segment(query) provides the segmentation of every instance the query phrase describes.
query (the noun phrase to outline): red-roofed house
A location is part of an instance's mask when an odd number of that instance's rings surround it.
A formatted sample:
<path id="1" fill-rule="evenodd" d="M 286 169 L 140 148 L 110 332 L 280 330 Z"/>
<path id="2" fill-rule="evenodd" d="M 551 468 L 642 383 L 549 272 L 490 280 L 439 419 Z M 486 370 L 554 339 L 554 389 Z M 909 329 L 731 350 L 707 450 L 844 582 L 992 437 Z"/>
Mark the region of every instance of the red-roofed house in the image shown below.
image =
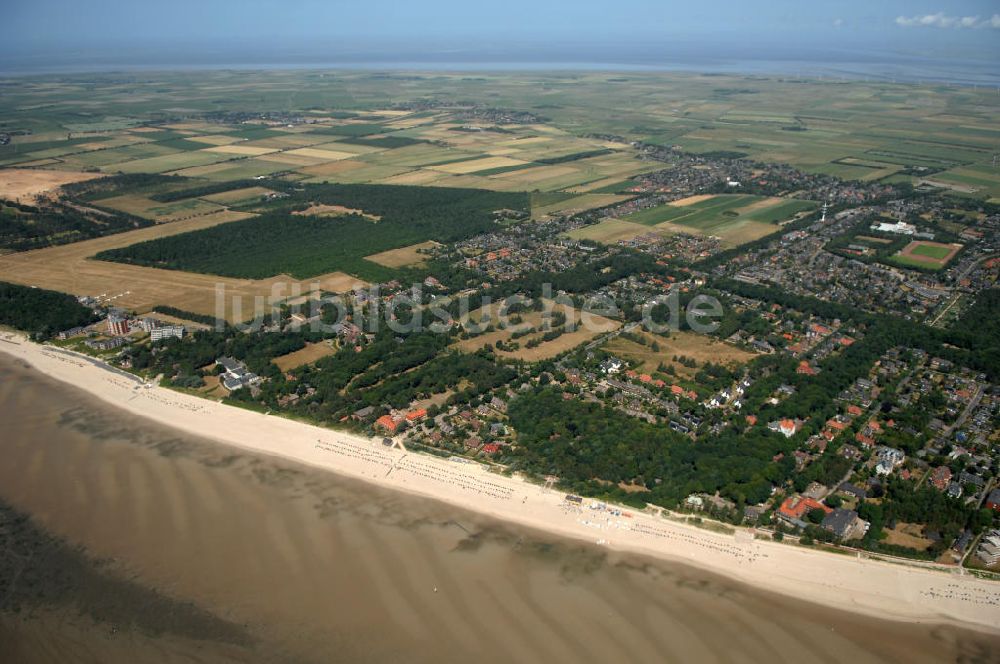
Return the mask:
<path id="1" fill-rule="evenodd" d="M 949 467 L 945 466 L 940 466 L 933 469 L 930 474 L 929 480 L 934 487 L 940 491 L 945 491 L 951 481 L 952 473 Z"/>
<path id="2" fill-rule="evenodd" d="M 400 422 L 389 415 L 383 415 L 376 420 L 375 425 L 383 429 L 388 432 L 392 433 L 396 432 Z"/>
<path id="3" fill-rule="evenodd" d="M 831 330 L 823 325 L 815 323 L 810 326 L 809 330 L 814 334 L 824 336 L 830 334 Z"/>
<path id="4" fill-rule="evenodd" d="M 406 420 L 410 422 L 414 422 L 426 418 L 427 414 L 427 410 L 423 408 L 419 408 L 406 414 Z"/>
<path id="5" fill-rule="evenodd" d="M 830 514 L 833 510 L 814 499 L 801 496 L 792 496 L 785 499 L 777 512 L 778 517 L 798 527 L 805 527 L 807 524 L 803 519 L 809 512 L 815 509 L 819 509 L 823 510 L 825 514 Z"/>

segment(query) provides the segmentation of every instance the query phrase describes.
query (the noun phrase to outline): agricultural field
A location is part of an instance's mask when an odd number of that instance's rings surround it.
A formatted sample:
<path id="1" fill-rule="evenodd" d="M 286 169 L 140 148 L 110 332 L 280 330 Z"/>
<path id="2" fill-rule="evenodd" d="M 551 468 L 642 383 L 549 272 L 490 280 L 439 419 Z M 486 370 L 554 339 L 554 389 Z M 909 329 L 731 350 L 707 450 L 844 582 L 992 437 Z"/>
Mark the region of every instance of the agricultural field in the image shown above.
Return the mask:
<path id="1" fill-rule="evenodd" d="M 274 358 L 272 361 L 281 371 L 286 372 L 305 365 L 311 364 L 324 357 L 332 355 L 336 352 L 332 345 L 328 342 L 307 343 L 302 349 Z"/>
<path id="2" fill-rule="evenodd" d="M 577 240 L 590 240 L 604 244 L 614 244 L 620 241 L 628 241 L 640 236 L 650 234 L 664 234 L 662 231 L 640 224 L 620 219 L 607 218 L 598 223 L 581 227 L 568 232 L 568 237 Z"/>
<path id="3" fill-rule="evenodd" d="M 343 273 L 332 273 L 301 281 L 279 276 L 256 280 L 238 279 L 92 260 L 96 254 L 142 242 L 237 222 L 251 217 L 248 213 L 226 211 L 58 246 L 0 256 L 0 281 L 51 289 L 80 296 L 104 296 L 116 305 L 144 313 L 161 304 L 204 315 L 216 315 L 217 288 L 224 289 L 225 297 L 223 313 L 232 323 L 250 318 L 255 297 L 269 298 L 273 293 L 286 297 L 293 288 L 308 293 L 316 283 L 326 292 L 346 292 L 366 283 Z M 242 304 L 239 310 L 234 305 L 234 297 Z"/>
<path id="4" fill-rule="evenodd" d="M 54 191 L 64 184 L 84 181 L 100 177 L 96 174 L 53 170 L 31 169 L 5 169 L 0 172 L 0 199 L 4 199 L 29 204 L 34 202 L 40 197 Z"/>
<path id="5" fill-rule="evenodd" d="M 717 195 L 697 200 L 685 199 L 678 204 L 672 203 L 641 211 L 625 216 L 624 220 L 649 226 L 656 226 L 665 222 L 676 225 L 692 227 L 706 234 L 720 234 L 737 220 L 770 224 L 791 219 L 796 215 L 817 208 L 816 202 L 795 199 L 765 198 L 757 196 L 737 195 Z"/>
<path id="6" fill-rule="evenodd" d="M 498 303 L 471 313 L 470 320 L 481 323 L 487 315 L 497 329 L 456 342 L 453 347 L 466 352 L 475 352 L 487 345 L 495 347 L 498 342 L 509 349 L 497 348 L 495 352 L 498 356 L 530 362 L 535 362 L 549 359 L 594 339 L 603 334 L 618 329 L 622 323 L 597 315 L 587 314 L 587 324 L 583 326 L 581 312 L 566 306 L 547 303 L 554 311 L 566 314 L 566 331 L 554 338 L 529 347 L 529 343 L 534 339 L 539 339 L 547 332 L 544 328 L 545 319 L 542 311 L 530 311 L 519 314 L 523 321 L 520 325 L 512 323 L 513 315 L 509 317 L 511 324 L 504 328 L 499 324 Z M 518 348 L 510 349 L 510 344 L 516 344 Z M 575 324 L 578 329 L 570 330 Z"/>
<path id="7" fill-rule="evenodd" d="M 726 246 L 737 246 L 778 231 L 776 223 L 788 220 L 816 208 L 816 202 L 793 199 L 769 198 L 746 195 L 700 195 L 612 219 L 606 219 L 597 224 L 570 231 L 569 236 L 575 239 L 588 239 L 603 243 L 613 243 L 649 234 L 668 236 L 678 233 L 713 235 L 719 237 Z"/>
<path id="8" fill-rule="evenodd" d="M 644 340 L 643 344 L 619 336 L 607 343 L 602 348 L 613 355 L 637 364 L 638 371 L 650 374 L 656 373 L 661 364 L 673 368 L 677 375 L 691 380 L 705 363 L 720 364 L 730 369 L 734 369 L 750 361 L 754 354 L 732 345 L 705 335 L 687 331 L 671 331 L 668 338 L 642 331 L 637 335 Z M 674 360 L 680 356 L 694 360 L 695 366 L 691 367 Z M 658 345 L 658 350 L 654 350 L 653 343 Z"/>
<path id="9" fill-rule="evenodd" d="M 428 257 L 426 252 L 440 245 L 432 240 L 408 246 L 389 250 L 368 256 L 364 259 L 389 268 L 411 267 L 424 263 Z"/>
<path id="10" fill-rule="evenodd" d="M 121 83 L 112 76 L 61 77 L 58 83 L 27 78 L 7 80 L 0 113 L 6 127 L 29 132 L 0 147 L 0 165 L 32 164 L 36 168 L 71 171 L 93 168 L 108 172 L 173 172 L 219 180 L 285 171 L 312 179 L 376 184 L 397 177 L 401 183 L 514 190 L 593 192 L 613 186 L 657 165 L 639 159 L 627 141 L 641 140 L 698 152 L 725 151 L 859 180 L 926 181 L 986 199 L 1000 197 L 1000 180 L 991 160 L 1000 145 L 1000 112 L 989 90 L 857 82 L 835 83 L 798 79 L 654 73 L 548 73 L 509 75 L 489 72 L 475 77 L 442 73 L 408 77 L 404 93 L 412 99 L 433 98 L 445 89 L 456 99 L 491 99 L 500 106 L 537 114 L 538 122 L 500 127 L 458 116 L 451 109 L 413 110 L 386 107 L 400 99 L 384 77 L 366 72 L 321 73 L 308 71 L 157 73 L 133 82 L 127 113 L 121 109 Z M 253 125 L 203 121 L 198 114 L 287 107 L 289 89 L 296 89 L 295 103 L 310 123 L 290 127 L 279 123 Z M 178 97 L 184 97 L 185 113 L 172 111 Z M 623 142 L 609 142 L 593 135 L 619 135 Z M 350 161 L 340 171 L 331 165 Z"/>
<path id="11" fill-rule="evenodd" d="M 964 246 L 960 244 L 946 244 L 921 240 L 909 243 L 891 258 L 892 262 L 904 266 L 935 270 L 943 269 Z"/>
<path id="12" fill-rule="evenodd" d="M 117 210 L 162 223 L 218 212 L 225 211 L 225 207 L 221 205 L 197 198 L 186 199 L 167 203 L 156 201 L 140 194 L 125 194 L 93 201 L 94 205 Z"/>

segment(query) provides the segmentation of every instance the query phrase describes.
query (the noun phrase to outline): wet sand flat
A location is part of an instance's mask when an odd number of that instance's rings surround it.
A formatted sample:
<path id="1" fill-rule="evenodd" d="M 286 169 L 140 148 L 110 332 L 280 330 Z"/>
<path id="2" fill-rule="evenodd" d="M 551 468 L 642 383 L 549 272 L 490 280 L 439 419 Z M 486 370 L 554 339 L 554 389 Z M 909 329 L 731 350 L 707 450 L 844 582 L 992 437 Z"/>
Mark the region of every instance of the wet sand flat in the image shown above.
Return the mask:
<path id="1" fill-rule="evenodd" d="M 242 626 L 247 639 L 224 638 L 211 632 L 154 630 L 148 625 L 113 624 L 93 619 L 86 610 L 87 596 L 67 595 L 52 602 L 27 602 L 15 616 L 0 605 L 0 651 L 18 653 L 19 661 L 351 661 L 574 661 L 911 661 L 986 660 L 997 655 L 994 638 L 955 628 L 888 622 L 787 599 L 683 566 L 615 552 L 504 524 L 451 506 L 376 487 L 311 468 L 214 444 L 137 418 L 0 356 L 0 411 L 6 430 L 0 441 L 0 500 L 25 513 L 39 529 L 63 540 L 109 577 L 125 579 L 182 606 L 194 605 L 206 623 Z M 113 597 L 127 604 L 132 596 L 109 582 Z"/>

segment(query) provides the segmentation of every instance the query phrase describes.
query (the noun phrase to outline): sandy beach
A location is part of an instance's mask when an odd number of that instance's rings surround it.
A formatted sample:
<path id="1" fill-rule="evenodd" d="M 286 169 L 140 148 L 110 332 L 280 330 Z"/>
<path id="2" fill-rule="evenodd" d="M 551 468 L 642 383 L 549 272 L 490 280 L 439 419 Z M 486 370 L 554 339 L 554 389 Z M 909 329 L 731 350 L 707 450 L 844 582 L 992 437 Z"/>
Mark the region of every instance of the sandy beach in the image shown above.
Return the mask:
<path id="1" fill-rule="evenodd" d="M 756 539 L 750 529 L 737 529 L 735 534 L 722 534 L 624 508 L 600 506 L 588 499 L 582 507 L 566 502 L 564 493 L 498 474 L 468 460 L 448 460 L 385 447 L 379 439 L 370 439 L 230 406 L 153 386 L 90 358 L 57 348 L 30 343 L 22 336 L 0 332 L 0 350 L 55 379 L 71 384 L 118 408 L 178 430 L 257 453 L 279 457 L 475 511 L 510 522 L 613 549 L 649 555 L 702 568 L 754 586 L 823 605 L 887 619 L 926 623 L 950 623 L 1000 634 L 1000 582 L 987 581 L 968 574 L 831 553 Z"/>

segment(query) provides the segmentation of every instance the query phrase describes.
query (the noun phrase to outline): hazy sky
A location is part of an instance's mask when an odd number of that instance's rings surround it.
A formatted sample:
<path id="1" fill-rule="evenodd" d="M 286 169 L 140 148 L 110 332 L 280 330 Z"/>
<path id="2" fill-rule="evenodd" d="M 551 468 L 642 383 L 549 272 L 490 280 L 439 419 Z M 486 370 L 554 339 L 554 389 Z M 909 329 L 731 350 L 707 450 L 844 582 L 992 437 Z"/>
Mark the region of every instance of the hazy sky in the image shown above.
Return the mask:
<path id="1" fill-rule="evenodd" d="M 1000 59 L 1000 3 L 996 0 L 863 0 L 815 2 L 808 0 L 614 0 L 495 0 L 188 0 L 4 0 L 2 52 L 31 57 L 71 49 L 85 54 L 125 46 L 182 52 L 197 49 L 250 49 L 261 52 L 301 49 L 328 49 L 332 53 L 382 46 L 398 47 L 403 51 L 467 49 L 478 44 L 511 49 L 591 42 L 633 49 L 644 43 L 667 49 L 673 44 L 713 44 L 765 53 L 771 49 L 857 49 L 932 52 Z M 576 49 L 580 60 L 586 60 L 585 49 Z"/>

